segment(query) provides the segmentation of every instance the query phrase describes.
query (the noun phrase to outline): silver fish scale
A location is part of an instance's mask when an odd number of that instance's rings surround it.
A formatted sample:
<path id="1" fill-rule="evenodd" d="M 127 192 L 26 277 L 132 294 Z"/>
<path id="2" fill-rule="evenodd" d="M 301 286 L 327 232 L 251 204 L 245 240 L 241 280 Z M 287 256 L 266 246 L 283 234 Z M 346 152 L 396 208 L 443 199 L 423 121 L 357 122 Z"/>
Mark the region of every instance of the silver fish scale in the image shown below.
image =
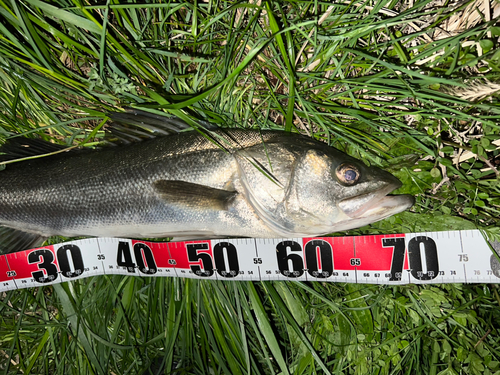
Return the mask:
<path id="1" fill-rule="evenodd" d="M 186 231 L 186 223 L 206 223 L 194 229 L 212 233 L 213 229 L 205 224 L 216 221 L 232 226 L 230 213 L 211 212 L 180 208 L 167 204 L 159 198 L 153 187 L 154 182 L 161 180 L 181 180 L 220 189 L 233 189 L 233 179 L 238 166 L 232 154 L 225 151 L 196 131 L 172 136 L 158 138 L 127 146 L 96 151 L 86 151 L 57 155 L 11 165 L 0 174 L 0 224 L 46 235 L 58 234 L 67 236 L 88 235 L 113 235 L 114 231 L 129 231 L 130 235 L 141 236 L 164 235 Z M 254 145 L 275 136 L 271 133 L 264 134 L 263 139 L 259 132 L 237 131 L 215 132 L 216 139 L 230 151 Z M 246 220 L 239 220 L 239 224 L 246 226 L 251 224 Z M 249 214 L 250 207 L 239 207 Z M 242 206 L 241 202 L 235 202 L 236 206 Z"/>
<path id="2" fill-rule="evenodd" d="M 0 173 L 0 226 L 44 237 L 52 235 L 154 238 L 173 236 L 179 238 L 254 237 L 270 238 L 320 235 L 365 225 L 406 209 L 413 203 L 409 196 L 385 197 L 401 184 L 394 176 L 375 167 L 371 167 L 322 143 L 303 136 L 281 132 L 231 129 L 211 132 L 204 135 L 194 131 L 156 138 L 126 146 L 90 151 L 69 152 L 12 164 Z M 357 171 L 356 183 L 348 186 L 340 181 L 338 175 L 340 166 Z"/>

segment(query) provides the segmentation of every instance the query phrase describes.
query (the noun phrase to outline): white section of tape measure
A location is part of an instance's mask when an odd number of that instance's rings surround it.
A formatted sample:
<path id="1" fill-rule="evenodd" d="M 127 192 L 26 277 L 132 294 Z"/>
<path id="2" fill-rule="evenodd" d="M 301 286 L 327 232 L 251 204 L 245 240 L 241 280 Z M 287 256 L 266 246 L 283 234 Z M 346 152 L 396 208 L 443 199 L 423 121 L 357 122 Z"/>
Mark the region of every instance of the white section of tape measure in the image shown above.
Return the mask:
<path id="1" fill-rule="evenodd" d="M 351 237 L 336 237 L 277 239 L 237 239 L 167 243 L 153 243 L 127 239 L 107 238 L 94 238 L 74 241 L 0 256 L 0 291 L 47 285 L 93 276 L 115 274 L 151 277 L 180 277 L 215 280 L 244 280 L 257 281 L 284 280 L 384 284 L 390 285 L 452 283 L 500 283 L 500 279 L 491 269 L 492 254 L 489 245 L 478 230 Z"/>

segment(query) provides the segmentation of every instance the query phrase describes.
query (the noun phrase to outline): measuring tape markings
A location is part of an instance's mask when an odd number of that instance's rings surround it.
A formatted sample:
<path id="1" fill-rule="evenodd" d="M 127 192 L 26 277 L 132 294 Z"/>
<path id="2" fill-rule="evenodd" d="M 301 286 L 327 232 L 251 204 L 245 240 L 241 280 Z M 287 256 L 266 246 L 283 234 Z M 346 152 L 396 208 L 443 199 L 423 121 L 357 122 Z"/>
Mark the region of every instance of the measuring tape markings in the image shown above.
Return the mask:
<path id="1" fill-rule="evenodd" d="M 275 280 L 317 281 L 398 285 L 413 283 L 417 284 L 456 283 L 500 283 L 498 272 L 494 272 L 496 259 L 492 255 L 490 248 L 478 230 L 343 237 L 326 237 L 282 239 L 229 239 L 159 243 L 117 238 L 89 238 L 0 256 L 0 291 L 47 285 L 93 276 L 107 274 L 166 277 L 180 277 L 201 279 L 266 281 Z"/>

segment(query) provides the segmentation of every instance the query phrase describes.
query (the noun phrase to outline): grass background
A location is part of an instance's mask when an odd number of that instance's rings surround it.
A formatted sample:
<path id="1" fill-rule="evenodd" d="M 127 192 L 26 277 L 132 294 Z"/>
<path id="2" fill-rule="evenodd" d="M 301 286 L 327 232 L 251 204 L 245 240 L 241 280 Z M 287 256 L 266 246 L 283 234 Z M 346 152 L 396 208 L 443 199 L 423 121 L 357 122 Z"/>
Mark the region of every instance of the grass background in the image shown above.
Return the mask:
<path id="1" fill-rule="evenodd" d="M 405 183 L 399 192 L 413 194 L 417 200 L 413 210 L 346 234 L 370 234 L 480 228 L 495 239 L 499 237 L 500 190 L 498 184 L 500 105 L 499 3 L 495 1 L 350 1 L 332 3 L 319 1 L 181 2 L 158 1 L 0 0 L 0 136 L 5 139 L 18 134 L 90 148 L 102 139 L 108 111 L 126 106 L 175 115 L 189 122 L 203 120 L 226 126 L 281 129 L 310 135 L 367 162 L 391 170 Z M 0 300 L 0 373 L 7 374 L 426 374 L 500 374 L 500 298 L 497 285 L 380 286 L 319 283 L 289 283 L 212 282 L 180 279 L 101 276 L 54 286 L 1 293 Z"/>

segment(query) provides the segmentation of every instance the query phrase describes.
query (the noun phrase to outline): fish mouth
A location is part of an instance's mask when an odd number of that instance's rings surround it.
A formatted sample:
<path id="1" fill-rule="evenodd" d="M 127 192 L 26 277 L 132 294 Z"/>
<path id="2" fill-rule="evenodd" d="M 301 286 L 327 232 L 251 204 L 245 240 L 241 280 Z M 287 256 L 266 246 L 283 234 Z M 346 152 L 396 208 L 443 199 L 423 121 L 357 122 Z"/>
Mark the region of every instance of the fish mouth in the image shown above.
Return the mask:
<path id="1" fill-rule="evenodd" d="M 339 208 L 348 216 L 351 218 L 378 217 L 379 219 L 384 218 L 403 211 L 411 207 L 414 203 L 414 198 L 409 195 L 387 195 L 402 185 L 400 184 L 390 184 L 386 187 L 378 191 L 359 195 L 351 198 L 345 199 L 338 204 Z"/>
<path id="2" fill-rule="evenodd" d="M 409 195 L 388 195 L 383 197 L 369 208 L 360 213 L 360 216 L 364 218 L 369 217 L 376 218 L 377 221 L 401 212 L 406 210 L 411 207 L 414 203 L 414 197 Z"/>

